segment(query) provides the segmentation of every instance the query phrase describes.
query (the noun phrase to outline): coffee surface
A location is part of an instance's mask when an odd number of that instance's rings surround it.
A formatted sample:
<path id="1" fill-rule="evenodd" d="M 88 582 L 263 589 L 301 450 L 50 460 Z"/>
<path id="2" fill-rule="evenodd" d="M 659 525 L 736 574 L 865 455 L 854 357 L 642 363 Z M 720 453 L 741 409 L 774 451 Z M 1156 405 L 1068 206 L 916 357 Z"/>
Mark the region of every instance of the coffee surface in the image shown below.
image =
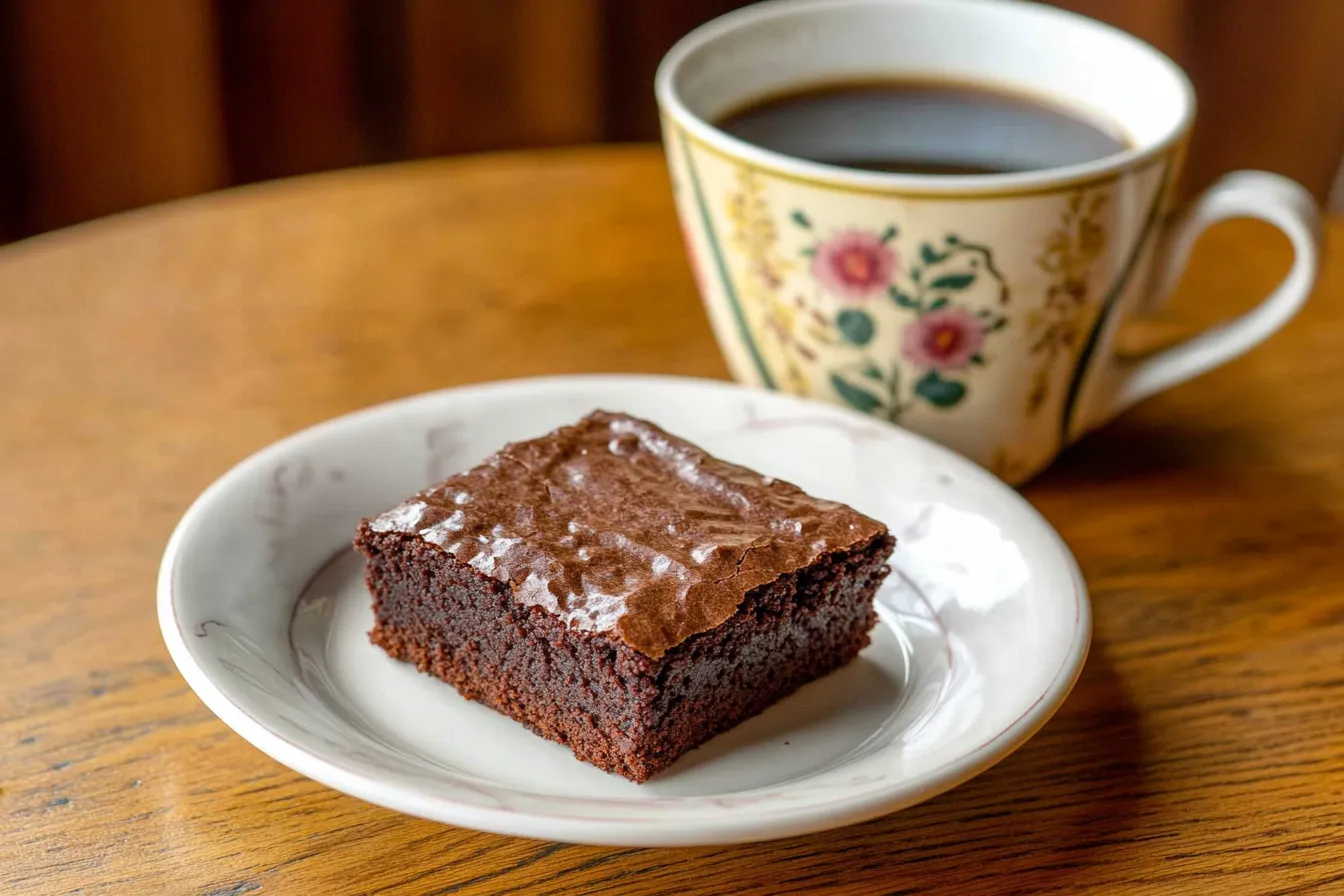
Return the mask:
<path id="1" fill-rule="evenodd" d="M 865 170 L 919 174 L 986 174 L 1040 170 L 1094 161 L 1124 151 L 1129 145 L 1118 127 L 1045 99 L 982 86 L 935 81 L 895 80 L 830 84 L 769 97 L 739 108 L 720 119 L 716 125 L 730 134 L 755 145 L 803 159 Z"/>

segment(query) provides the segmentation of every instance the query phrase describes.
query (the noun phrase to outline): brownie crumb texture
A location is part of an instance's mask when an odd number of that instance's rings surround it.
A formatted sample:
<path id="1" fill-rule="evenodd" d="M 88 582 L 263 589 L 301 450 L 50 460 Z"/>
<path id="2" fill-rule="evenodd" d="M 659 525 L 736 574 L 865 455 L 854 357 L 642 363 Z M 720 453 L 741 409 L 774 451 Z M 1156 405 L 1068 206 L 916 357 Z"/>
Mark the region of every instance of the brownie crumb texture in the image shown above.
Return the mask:
<path id="1" fill-rule="evenodd" d="M 387 652 L 573 751 L 579 759 L 637 782 L 646 781 L 695 747 L 853 659 L 866 646 L 877 619 L 872 603 L 894 543 L 884 526 L 839 503 L 812 498 L 795 487 L 711 457 L 694 446 L 634 417 L 599 412 L 539 439 L 507 446 L 477 467 L 433 487 L 361 526 L 354 542 L 363 555 L 376 619 L 370 638 Z"/>

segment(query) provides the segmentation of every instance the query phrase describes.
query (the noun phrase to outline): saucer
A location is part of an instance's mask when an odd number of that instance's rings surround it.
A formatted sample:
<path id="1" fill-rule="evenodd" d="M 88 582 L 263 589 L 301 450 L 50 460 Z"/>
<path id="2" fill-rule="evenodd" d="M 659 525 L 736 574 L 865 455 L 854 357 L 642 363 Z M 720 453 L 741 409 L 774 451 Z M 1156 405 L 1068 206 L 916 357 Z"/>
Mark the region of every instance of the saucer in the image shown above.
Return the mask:
<path id="1" fill-rule="evenodd" d="M 575 376 L 512 381 L 436 392 L 382 405 L 312 427 L 252 455 L 209 487 L 188 510 L 168 542 L 158 582 L 159 621 L 171 655 L 190 686 L 227 725 L 270 757 L 339 791 L 412 815 L 484 831 L 579 843 L 639 846 L 722 844 L 796 835 L 862 821 L 925 800 L 978 774 L 1009 754 L 1041 727 L 1065 698 L 1085 662 L 1090 636 L 1090 606 L 1078 567 L 1061 539 L 1023 498 L 981 468 L 924 438 L 844 409 L 719 382 L 647 376 Z M 360 519 L 393 507 L 410 493 L 480 461 L 508 441 L 537 436 L 599 408 L 642 416 L 722 457 L 852 506 L 886 523 L 897 538 L 891 574 L 877 596 L 880 622 L 860 658 L 683 757 L 670 769 L 641 786 L 577 761 L 565 747 L 545 740 L 370 645 L 371 605 L 350 540 Z"/>

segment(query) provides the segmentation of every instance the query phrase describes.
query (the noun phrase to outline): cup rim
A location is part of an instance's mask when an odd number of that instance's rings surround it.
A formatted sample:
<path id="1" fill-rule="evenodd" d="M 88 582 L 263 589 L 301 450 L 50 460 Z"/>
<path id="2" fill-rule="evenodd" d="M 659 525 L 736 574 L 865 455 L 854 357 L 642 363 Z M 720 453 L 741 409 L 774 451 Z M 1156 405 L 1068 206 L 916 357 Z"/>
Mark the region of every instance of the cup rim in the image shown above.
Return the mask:
<path id="1" fill-rule="evenodd" d="M 1017 0 L 933 0 L 940 5 L 1004 9 L 1011 6 L 1017 14 L 1064 21 L 1098 31 L 1152 58 L 1171 75 L 1181 93 L 1182 115 L 1161 137 L 1091 161 L 1035 170 L 999 173 L 958 175 L 876 172 L 813 161 L 762 147 L 729 134 L 690 110 L 678 94 L 675 77 L 686 58 L 706 43 L 734 31 L 786 15 L 802 8 L 861 6 L 926 6 L 931 0 L 765 0 L 712 19 L 683 36 L 664 56 L 655 74 L 655 98 L 666 116 L 670 117 L 690 141 L 716 153 L 799 181 L 869 193 L 918 196 L 981 197 L 989 195 L 1018 195 L 1054 191 L 1066 185 L 1071 187 L 1109 181 L 1159 158 L 1185 139 L 1193 121 L 1196 105 L 1195 89 L 1183 69 L 1151 44 L 1109 24 L 1059 8 Z"/>

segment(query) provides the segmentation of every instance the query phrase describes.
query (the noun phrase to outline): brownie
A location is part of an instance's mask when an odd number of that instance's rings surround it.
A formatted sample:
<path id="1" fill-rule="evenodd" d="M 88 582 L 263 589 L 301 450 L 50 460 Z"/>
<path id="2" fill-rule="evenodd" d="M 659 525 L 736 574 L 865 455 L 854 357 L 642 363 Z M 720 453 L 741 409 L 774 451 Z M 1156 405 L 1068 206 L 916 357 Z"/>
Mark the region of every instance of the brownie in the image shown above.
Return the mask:
<path id="1" fill-rule="evenodd" d="M 842 504 L 809 496 L 797 487 L 723 461 L 641 419 L 600 411 L 540 438 L 508 445 L 479 465 L 432 487 L 360 526 L 355 543 L 364 556 L 376 620 L 370 638 L 392 656 L 450 683 L 462 694 L 511 717 L 600 768 L 641 783 L 672 764 L 679 756 L 851 660 L 866 646 L 877 619 L 872 602 L 894 543 L 885 526 Z"/>

